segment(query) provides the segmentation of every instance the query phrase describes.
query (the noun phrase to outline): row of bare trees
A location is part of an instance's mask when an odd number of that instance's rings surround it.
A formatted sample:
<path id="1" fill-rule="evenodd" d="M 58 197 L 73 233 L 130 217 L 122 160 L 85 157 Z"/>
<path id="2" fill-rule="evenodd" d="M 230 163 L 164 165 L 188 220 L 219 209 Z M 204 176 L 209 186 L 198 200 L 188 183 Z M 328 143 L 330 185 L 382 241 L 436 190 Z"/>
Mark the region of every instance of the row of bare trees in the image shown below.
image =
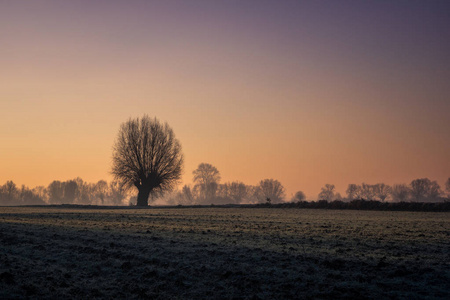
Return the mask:
<path id="1" fill-rule="evenodd" d="M 169 125 L 147 115 L 140 118 L 131 119 L 121 124 L 113 149 L 113 162 L 111 172 L 115 180 L 109 184 L 102 180 L 94 184 L 84 182 L 81 178 L 65 181 L 54 181 L 47 187 L 37 187 L 32 190 L 24 186 L 19 189 L 11 180 L 0 187 L 0 205 L 46 204 L 82 204 L 121 205 L 135 188 L 138 192 L 137 197 L 128 201 L 139 206 L 147 206 L 150 196 L 152 201 L 156 198 L 171 191 L 179 182 L 183 168 L 183 156 L 180 143 Z M 251 186 L 238 182 L 220 184 L 220 173 L 212 164 L 202 163 L 193 172 L 194 186 L 185 185 L 181 190 L 171 194 L 167 201 L 171 204 L 254 203 L 279 203 L 284 201 L 285 190 L 279 181 L 272 179 L 261 180 L 257 186 Z M 347 199 L 385 200 L 390 197 L 396 201 L 441 201 L 443 193 L 436 181 L 423 178 L 413 180 L 409 186 L 402 184 L 391 187 L 382 183 L 373 185 L 363 183 L 362 185 L 350 184 L 347 190 Z M 335 192 L 335 186 L 327 183 L 319 195 L 319 199 L 330 201 L 343 199 L 341 195 Z M 291 201 L 298 202 L 305 200 L 304 192 L 298 191 Z M 446 184 L 447 193 L 450 194 L 450 177 Z"/>
<path id="2" fill-rule="evenodd" d="M 318 196 L 319 200 L 325 200 L 329 201 L 338 200 L 347 200 L 349 201 L 358 199 L 383 201 L 390 200 L 396 202 L 406 202 L 410 201 L 419 202 L 436 202 L 450 200 L 450 178 L 446 181 L 445 188 L 445 193 L 441 188 L 438 183 L 427 178 L 420 178 L 412 181 L 409 185 L 403 184 L 397 184 L 390 186 L 383 183 L 371 184 L 362 183 L 361 185 L 353 184 L 349 184 L 346 191 L 347 197 L 345 198 L 335 191 L 335 186 L 331 184 L 326 184 L 321 190 Z"/>
<path id="3" fill-rule="evenodd" d="M 0 186 L 0 205 L 27 205 L 25 204 L 34 205 L 39 205 L 46 204 L 45 200 L 44 202 L 43 191 L 44 187 L 38 187 L 31 189 L 23 185 L 19 187 L 12 181 L 7 181 L 6 183 Z"/>
<path id="4" fill-rule="evenodd" d="M 84 181 L 79 177 L 73 180 L 61 181 L 55 180 L 46 187 L 40 186 L 30 189 L 23 184 L 19 189 L 13 181 L 7 181 L 4 185 L 0 186 L 0 205 L 33 205 L 56 204 L 73 204 L 120 205 L 127 204 L 131 195 L 119 185 L 117 181 L 108 182 L 101 180 L 96 183 L 89 183 Z"/>
<path id="5" fill-rule="evenodd" d="M 136 205 L 138 199 L 133 191 L 122 186 L 116 181 L 108 182 L 101 180 L 96 183 L 85 182 L 79 177 L 72 180 L 62 181 L 56 180 L 51 182 L 47 187 L 41 186 L 30 189 L 23 185 L 19 189 L 13 181 L 7 181 L 4 185 L 0 185 L 0 205 L 34 205 L 57 204 L 102 205 Z M 247 185 L 238 181 L 220 184 L 220 173 L 214 166 L 202 163 L 194 172 L 194 186 L 186 185 L 180 190 L 167 194 L 164 198 L 167 204 L 177 205 L 216 204 L 267 203 L 280 203 L 284 201 L 285 189 L 279 181 L 272 179 L 263 179 L 257 186 Z M 150 200 L 155 200 L 155 196 Z"/>
<path id="6" fill-rule="evenodd" d="M 136 206 L 148 206 L 148 198 L 152 199 L 170 191 L 180 180 L 183 167 L 183 156 L 180 142 L 176 139 L 173 131 L 167 123 L 162 123 L 157 119 L 145 115 L 140 118 L 130 119 L 122 124 L 113 148 L 113 158 L 112 173 L 121 186 L 130 189 L 136 188 L 138 192 Z M 275 203 L 284 201 L 284 189 L 278 181 L 271 179 L 262 180 L 257 186 L 248 186 L 240 182 L 220 184 L 220 173 L 214 166 L 202 162 L 193 173 L 194 186 L 184 186 L 180 191 L 171 194 L 167 202 L 173 204 L 249 203 L 260 202 Z M 395 185 L 391 187 L 382 183 L 373 185 L 364 183 L 360 185 L 350 184 L 347 190 L 347 199 L 352 200 L 356 199 L 379 200 L 383 202 L 389 198 L 395 201 L 437 201 L 441 199 L 442 192 L 437 182 L 424 178 L 411 181 L 410 186 L 402 185 Z M 335 192 L 335 185 L 327 184 L 318 195 L 319 199 L 331 201 L 344 199 L 341 195 Z M 305 197 L 303 192 L 298 191 L 292 200 L 297 201 L 303 201 Z"/>
<path id="7" fill-rule="evenodd" d="M 183 168 L 183 157 L 181 145 L 170 126 L 166 123 L 162 123 L 157 119 L 145 115 L 140 118 L 131 118 L 127 121 L 122 123 L 113 147 L 113 156 L 112 173 L 121 186 L 129 190 L 136 189 L 138 192 L 136 206 L 147 206 L 149 202 L 171 190 L 179 182 Z M 193 173 L 194 186 L 185 185 L 180 191 L 166 195 L 167 203 L 174 204 L 249 203 L 265 201 L 276 203 L 284 200 L 284 189 L 278 181 L 271 179 L 262 180 L 258 186 L 248 186 L 240 182 L 235 182 L 220 184 L 220 173 L 214 166 L 202 162 Z"/>
<path id="8" fill-rule="evenodd" d="M 126 190 L 116 181 L 108 182 L 101 180 L 96 183 L 90 183 L 83 181 L 80 177 L 72 180 L 51 182 L 47 187 L 39 186 L 31 189 L 23 185 L 19 187 L 11 180 L 0 186 L 0 205 L 29 205 L 62 204 L 104 205 L 121 205 L 136 204 L 137 198 L 133 192 Z M 220 183 L 220 173 L 213 165 L 202 163 L 193 173 L 194 185 L 184 185 L 181 189 L 167 194 L 164 199 L 168 205 L 225 204 L 280 203 L 285 201 L 285 189 L 279 181 L 274 179 L 263 179 L 256 185 L 247 185 L 239 181 Z M 409 185 L 403 184 L 397 184 L 390 186 L 383 183 L 373 184 L 349 184 L 344 197 L 337 193 L 333 184 L 325 184 L 317 199 L 331 201 L 337 200 L 344 201 L 350 201 L 358 199 L 399 202 L 431 202 L 448 201 L 450 197 L 450 177 L 446 182 L 444 192 L 440 187 L 438 183 L 427 178 L 414 179 Z M 298 191 L 290 202 L 298 202 L 307 200 L 303 191 Z"/>
<path id="9" fill-rule="evenodd" d="M 213 165 L 206 163 L 201 163 L 196 170 L 193 171 L 193 185 L 184 185 L 182 189 L 169 194 L 166 198 L 167 203 L 172 205 L 179 204 L 183 205 L 206 204 L 230 204 L 253 203 L 269 202 L 270 203 L 280 203 L 284 201 L 285 195 L 285 190 L 281 183 L 277 180 L 271 179 L 265 179 L 260 181 L 258 185 L 247 185 L 239 181 L 229 182 L 221 184 L 220 182 L 221 178 L 220 173 Z"/>

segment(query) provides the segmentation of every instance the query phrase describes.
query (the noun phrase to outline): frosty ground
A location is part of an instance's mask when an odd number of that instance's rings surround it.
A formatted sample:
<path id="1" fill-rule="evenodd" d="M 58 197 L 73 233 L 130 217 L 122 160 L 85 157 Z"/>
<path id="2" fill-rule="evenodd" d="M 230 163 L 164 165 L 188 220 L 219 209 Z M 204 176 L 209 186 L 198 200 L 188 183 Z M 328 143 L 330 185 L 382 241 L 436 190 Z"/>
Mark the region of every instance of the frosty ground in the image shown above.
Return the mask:
<path id="1" fill-rule="evenodd" d="M 318 298 L 327 299 L 345 298 L 450 299 L 450 213 L 355 211 L 263 208 L 213 208 L 89 209 L 54 207 L 0 207 L 0 298 L 57 298 L 100 299 L 123 298 L 194 299 L 203 298 L 248 299 Z"/>

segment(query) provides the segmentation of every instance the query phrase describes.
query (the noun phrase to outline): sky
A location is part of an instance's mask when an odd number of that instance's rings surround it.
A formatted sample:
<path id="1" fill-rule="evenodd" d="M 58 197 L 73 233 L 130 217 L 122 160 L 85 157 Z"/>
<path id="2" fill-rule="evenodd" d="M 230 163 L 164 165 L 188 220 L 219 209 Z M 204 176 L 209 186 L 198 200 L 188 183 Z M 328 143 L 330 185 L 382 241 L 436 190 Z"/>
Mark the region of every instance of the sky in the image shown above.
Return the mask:
<path id="1" fill-rule="evenodd" d="M 169 124 L 182 145 L 185 159 L 183 183 L 192 184 L 192 171 L 202 162 L 213 164 L 221 173 L 222 183 L 237 180 L 254 185 L 264 178 L 278 179 L 286 187 L 287 201 L 298 190 L 304 191 L 308 199 L 316 199 L 321 187 L 330 182 L 343 196 L 349 183 L 410 183 L 413 179 L 427 177 L 443 186 L 450 173 L 450 1 L 181 1 L 107 0 L 86 1 L 0 0 L 0 185 L 9 180 L 32 187 L 80 177 L 86 181 L 111 180 L 112 147 L 121 123 L 146 114 Z"/>

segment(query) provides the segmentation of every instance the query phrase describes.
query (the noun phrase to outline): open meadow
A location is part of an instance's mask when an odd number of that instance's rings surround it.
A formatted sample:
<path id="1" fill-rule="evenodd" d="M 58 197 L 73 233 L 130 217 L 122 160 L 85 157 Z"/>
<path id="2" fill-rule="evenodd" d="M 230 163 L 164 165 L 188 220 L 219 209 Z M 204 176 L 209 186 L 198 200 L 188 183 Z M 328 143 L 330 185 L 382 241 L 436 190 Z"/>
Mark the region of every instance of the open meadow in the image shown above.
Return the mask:
<path id="1" fill-rule="evenodd" d="M 152 298 L 164 299 L 173 298 L 191 299 L 208 298 L 241 299 L 324 298 L 328 299 L 345 298 L 450 299 L 450 213 L 292 209 L 266 208 L 119 208 L 115 209 L 51 207 L 0 207 L 0 298 L 57 298 L 100 299 L 125 298 L 129 299 Z"/>

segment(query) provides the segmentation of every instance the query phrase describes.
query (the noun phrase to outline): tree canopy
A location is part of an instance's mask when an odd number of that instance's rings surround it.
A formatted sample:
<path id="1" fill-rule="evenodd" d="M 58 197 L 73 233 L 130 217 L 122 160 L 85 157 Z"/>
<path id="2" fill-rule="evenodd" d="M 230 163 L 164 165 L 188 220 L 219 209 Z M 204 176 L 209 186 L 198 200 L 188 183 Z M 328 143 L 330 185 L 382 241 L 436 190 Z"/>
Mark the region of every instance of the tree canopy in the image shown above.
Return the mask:
<path id="1" fill-rule="evenodd" d="M 183 167 L 183 156 L 181 150 L 181 145 L 175 137 L 173 131 L 167 123 L 161 124 L 158 119 L 145 115 L 141 118 L 131 119 L 121 125 L 116 141 L 113 148 L 113 160 L 112 173 L 117 181 L 126 188 L 131 188 L 136 187 L 138 190 L 137 206 L 148 206 L 148 199 L 150 194 L 161 193 L 171 190 L 180 180 Z"/>

